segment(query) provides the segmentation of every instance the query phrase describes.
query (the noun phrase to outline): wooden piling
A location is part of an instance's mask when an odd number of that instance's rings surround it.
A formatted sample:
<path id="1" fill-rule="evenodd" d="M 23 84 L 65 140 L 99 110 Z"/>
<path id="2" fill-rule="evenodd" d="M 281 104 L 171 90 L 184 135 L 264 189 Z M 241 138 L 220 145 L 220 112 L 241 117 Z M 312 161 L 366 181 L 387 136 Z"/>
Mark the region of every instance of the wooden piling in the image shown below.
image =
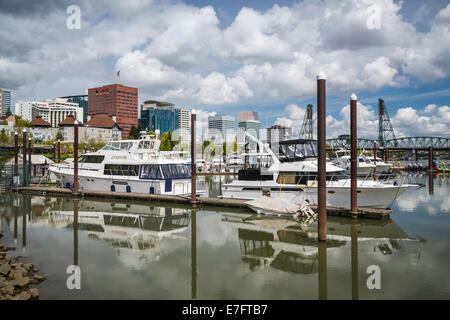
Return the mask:
<path id="1" fill-rule="evenodd" d="M 197 296 L 197 252 L 196 229 L 196 214 L 197 214 L 196 210 L 192 210 L 191 213 L 191 298 L 196 300 Z"/>
<path id="2" fill-rule="evenodd" d="M 58 163 L 61 163 L 61 148 L 60 141 L 59 139 L 57 144 L 58 148 Z"/>
<path id="3" fill-rule="evenodd" d="M 27 134 L 26 129 L 23 129 L 22 134 L 23 132 L 23 152 L 22 156 L 23 166 L 23 185 L 26 186 L 27 186 Z"/>
<path id="4" fill-rule="evenodd" d="M 318 241 L 326 241 L 327 230 L 326 221 L 326 148 L 325 144 L 326 134 L 326 76 L 322 73 L 317 76 L 317 98 L 318 114 L 317 118 L 318 156 Z"/>
<path id="5" fill-rule="evenodd" d="M 357 217 L 357 96 L 353 93 L 351 97 L 350 106 L 350 123 L 351 145 L 351 210 L 352 216 L 355 220 Z"/>
<path id="6" fill-rule="evenodd" d="M 56 162 L 56 142 L 53 142 L 52 156 L 52 160 L 55 164 Z"/>
<path id="7" fill-rule="evenodd" d="M 429 146 L 428 151 L 428 169 L 431 173 L 434 169 L 433 162 L 433 147 L 431 146 Z"/>
<path id="8" fill-rule="evenodd" d="M 373 172 L 373 180 L 376 180 L 376 164 L 377 160 L 376 162 L 377 152 L 377 144 L 375 140 L 374 143 L 374 147 L 373 151 L 374 155 L 373 156 L 374 167 Z"/>
<path id="9" fill-rule="evenodd" d="M 14 176 L 15 178 L 18 174 L 18 153 L 19 149 L 18 144 L 18 132 L 15 131 L 14 134 Z"/>
<path id="10" fill-rule="evenodd" d="M 28 171 L 28 177 L 31 182 L 32 165 L 31 157 L 32 149 L 32 140 L 30 136 L 28 139 L 28 162 L 29 166 Z"/>
<path id="11" fill-rule="evenodd" d="M 196 138 L 196 114 L 191 114 L 191 203 L 197 203 L 196 194 L 196 156 L 195 152 Z"/>
<path id="12" fill-rule="evenodd" d="M 78 127 L 79 125 L 77 120 L 75 120 L 74 125 L 74 175 L 73 188 L 73 192 L 74 194 L 78 194 Z"/>

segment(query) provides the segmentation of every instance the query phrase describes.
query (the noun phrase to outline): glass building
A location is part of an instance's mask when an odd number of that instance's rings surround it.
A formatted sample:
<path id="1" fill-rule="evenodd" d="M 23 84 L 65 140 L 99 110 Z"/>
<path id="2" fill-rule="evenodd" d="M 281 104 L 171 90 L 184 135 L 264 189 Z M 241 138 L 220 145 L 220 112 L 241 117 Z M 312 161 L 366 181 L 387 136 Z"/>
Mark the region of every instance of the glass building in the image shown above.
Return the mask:
<path id="1" fill-rule="evenodd" d="M 175 108 L 173 104 L 154 101 L 145 101 L 141 108 L 141 117 L 139 120 L 139 124 L 147 131 L 154 131 L 159 130 L 161 135 L 165 132 L 173 132 L 179 129 L 180 109 Z"/>
<path id="2" fill-rule="evenodd" d="M 68 102 L 71 102 L 78 103 L 79 107 L 82 107 L 83 109 L 83 123 L 85 123 L 87 122 L 88 112 L 88 96 L 86 95 L 78 95 L 74 96 L 71 96 L 61 97 L 67 99 Z"/>

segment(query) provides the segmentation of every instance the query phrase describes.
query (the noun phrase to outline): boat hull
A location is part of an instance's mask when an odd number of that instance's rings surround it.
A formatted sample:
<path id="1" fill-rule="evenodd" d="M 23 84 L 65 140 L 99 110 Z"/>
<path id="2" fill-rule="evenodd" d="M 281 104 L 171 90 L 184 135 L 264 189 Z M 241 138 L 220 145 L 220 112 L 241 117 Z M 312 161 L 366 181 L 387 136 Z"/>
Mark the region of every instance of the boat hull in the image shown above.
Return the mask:
<path id="1" fill-rule="evenodd" d="M 379 208 L 385 209 L 390 207 L 395 199 L 403 193 L 409 187 L 405 186 L 385 186 L 383 187 L 358 187 L 358 206 L 362 207 Z M 270 193 L 297 204 L 300 204 L 306 201 L 313 205 L 317 205 L 317 187 L 313 187 L 297 188 L 299 190 L 281 190 L 271 187 Z M 232 187 L 230 183 L 229 185 L 224 185 L 222 192 L 222 197 L 226 198 L 252 200 L 263 196 L 262 188 L 250 190 L 244 187 Z M 350 187 L 327 187 L 327 205 L 339 207 L 350 207 Z"/>

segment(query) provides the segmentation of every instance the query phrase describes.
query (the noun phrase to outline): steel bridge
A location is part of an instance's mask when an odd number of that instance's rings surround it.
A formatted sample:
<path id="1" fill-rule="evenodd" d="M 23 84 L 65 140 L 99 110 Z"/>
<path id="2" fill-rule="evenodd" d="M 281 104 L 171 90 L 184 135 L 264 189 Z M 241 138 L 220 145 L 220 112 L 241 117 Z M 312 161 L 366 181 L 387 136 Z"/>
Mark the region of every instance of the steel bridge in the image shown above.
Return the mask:
<path id="1" fill-rule="evenodd" d="M 450 150 L 450 138 L 438 137 L 432 137 L 420 136 L 418 137 L 405 137 L 386 140 L 385 145 L 380 148 L 397 149 L 409 150 L 422 149 L 427 149 L 428 147 L 432 147 L 436 149 Z M 326 139 L 330 149 L 340 149 L 338 148 L 350 149 L 350 136 L 344 135 L 346 136 L 339 136 L 338 138 Z M 374 145 L 374 142 L 376 142 L 379 149 L 380 147 L 377 140 L 364 138 L 357 138 L 357 149 L 373 149 Z"/>

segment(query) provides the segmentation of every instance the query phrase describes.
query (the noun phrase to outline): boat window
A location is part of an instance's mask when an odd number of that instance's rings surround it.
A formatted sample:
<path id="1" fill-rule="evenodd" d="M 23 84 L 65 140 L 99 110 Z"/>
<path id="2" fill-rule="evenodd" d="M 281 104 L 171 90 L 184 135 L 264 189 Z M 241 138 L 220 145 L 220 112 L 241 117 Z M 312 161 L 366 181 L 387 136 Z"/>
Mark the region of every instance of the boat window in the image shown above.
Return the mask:
<path id="1" fill-rule="evenodd" d="M 162 173 L 163 171 L 164 178 L 168 179 L 169 178 L 175 179 L 186 178 L 190 178 L 191 174 L 190 169 L 186 164 L 163 164 L 165 165 L 161 165 Z"/>
<path id="2" fill-rule="evenodd" d="M 156 179 L 158 180 L 163 179 L 163 178 L 160 167 L 159 165 L 143 165 L 142 167 L 140 179 Z"/>
<path id="3" fill-rule="evenodd" d="M 102 148 L 102 150 L 120 150 L 120 143 L 116 142 L 111 142 L 109 143 Z"/>
<path id="4" fill-rule="evenodd" d="M 133 176 L 137 176 L 139 171 L 139 166 L 137 165 L 123 165 L 109 164 L 105 164 L 104 173 L 106 175 L 112 175 Z"/>
<path id="5" fill-rule="evenodd" d="M 83 155 L 79 157 L 78 160 L 79 163 L 102 163 L 104 159 L 104 156 L 100 155 Z"/>

